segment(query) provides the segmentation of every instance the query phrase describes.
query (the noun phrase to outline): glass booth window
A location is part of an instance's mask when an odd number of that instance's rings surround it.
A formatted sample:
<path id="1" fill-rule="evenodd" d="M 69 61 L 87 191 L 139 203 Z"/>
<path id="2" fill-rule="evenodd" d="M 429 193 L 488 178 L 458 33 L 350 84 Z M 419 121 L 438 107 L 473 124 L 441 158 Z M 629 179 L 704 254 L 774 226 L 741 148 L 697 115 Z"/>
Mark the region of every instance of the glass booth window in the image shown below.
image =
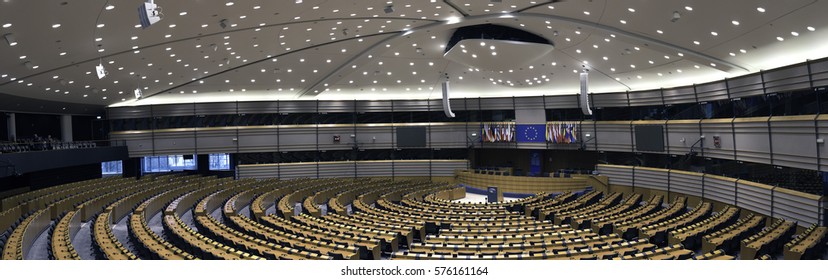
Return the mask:
<path id="1" fill-rule="evenodd" d="M 143 173 L 154 173 L 178 171 L 191 170 L 197 170 L 197 163 L 195 155 L 170 155 L 168 156 L 152 156 L 144 157 L 142 161 Z"/>
<path id="2" fill-rule="evenodd" d="M 103 162 L 101 163 L 102 173 L 104 175 L 118 175 L 123 174 L 123 172 L 122 161 L 111 161 L 109 162 Z"/>
<path id="3" fill-rule="evenodd" d="M 218 154 L 209 154 L 209 170 L 214 171 L 226 171 L 231 169 L 230 162 L 230 155 L 226 153 L 222 153 Z"/>

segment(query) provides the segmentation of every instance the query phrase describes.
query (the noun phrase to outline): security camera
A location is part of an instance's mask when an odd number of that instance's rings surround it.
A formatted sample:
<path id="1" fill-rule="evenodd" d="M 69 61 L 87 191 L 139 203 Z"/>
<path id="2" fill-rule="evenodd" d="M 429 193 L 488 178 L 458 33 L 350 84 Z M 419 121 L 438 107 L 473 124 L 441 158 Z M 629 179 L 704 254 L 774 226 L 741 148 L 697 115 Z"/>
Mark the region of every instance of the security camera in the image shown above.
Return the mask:
<path id="1" fill-rule="evenodd" d="M 675 22 L 677 21 L 681 18 L 681 14 L 677 11 L 674 11 L 672 17 L 671 22 Z"/>

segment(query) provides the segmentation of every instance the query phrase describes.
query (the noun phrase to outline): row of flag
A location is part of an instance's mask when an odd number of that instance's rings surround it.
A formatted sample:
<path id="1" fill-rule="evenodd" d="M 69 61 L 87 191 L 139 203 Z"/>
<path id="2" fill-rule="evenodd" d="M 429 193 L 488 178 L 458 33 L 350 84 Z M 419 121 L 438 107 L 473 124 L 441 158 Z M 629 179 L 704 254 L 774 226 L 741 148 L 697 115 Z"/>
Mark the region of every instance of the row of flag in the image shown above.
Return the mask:
<path id="1" fill-rule="evenodd" d="M 481 141 L 485 143 L 531 142 L 540 143 L 547 142 L 555 144 L 573 144 L 578 143 L 578 137 L 577 122 L 551 122 L 544 125 L 516 125 L 512 123 L 483 123 L 481 133 Z"/>
<path id="2" fill-rule="evenodd" d="M 515 140 L 515 124 L 509 123 L 484 123 L 482 128 L 481 135 L 481 141 L 485 143 L 514 142 Z"/>
<path id="3" fill-rule="evenodd" d="M 546 126 L 546 141 L 555 144 L 572 144 L 577 143 L 577 123 L 573 122 L 557 122 L 555 123 L 548 123 Z"/>

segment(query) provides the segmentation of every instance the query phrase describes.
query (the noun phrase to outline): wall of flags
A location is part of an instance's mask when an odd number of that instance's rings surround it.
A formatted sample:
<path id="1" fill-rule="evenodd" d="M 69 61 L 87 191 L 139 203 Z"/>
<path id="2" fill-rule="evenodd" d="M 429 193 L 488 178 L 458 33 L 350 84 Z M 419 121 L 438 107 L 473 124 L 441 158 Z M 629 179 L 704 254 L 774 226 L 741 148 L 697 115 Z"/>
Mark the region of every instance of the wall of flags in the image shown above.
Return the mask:
<path id="1" fill-rule="evenodd" d="M 484 143 L 494 143 L 515 142 L 515 123 L 510 123 L 499 122 L 495 123 L 482 123 L 481 140 Z"/>
<path id="2" fill-rule="evenodd" d="M 577 137 L 578 134 L 577 129 L 578 122 L 548 122 L 546 126 L 546 141 L 555 144 L 572 144 L 577 143 L 578 140 Z"/>
<path id="3" fill-rule="evenodd" d="M 526 142 L 537 142 L 534 138 L 530 139 L 525 139 L 517 131 L 519 126 L 512 122 L 492 122 L 488 123 L 483 123 L 481 129 L 481 142 L 486 143 L 503 143 Z M 578 122 L 546 122 L 545 141 L 554 144 L 578 144 Z M 523 131 L 528 127 L 532 128 L 539 125 L 522 125 Z M 542 124 L 538 130 L 544 129 Z"/>

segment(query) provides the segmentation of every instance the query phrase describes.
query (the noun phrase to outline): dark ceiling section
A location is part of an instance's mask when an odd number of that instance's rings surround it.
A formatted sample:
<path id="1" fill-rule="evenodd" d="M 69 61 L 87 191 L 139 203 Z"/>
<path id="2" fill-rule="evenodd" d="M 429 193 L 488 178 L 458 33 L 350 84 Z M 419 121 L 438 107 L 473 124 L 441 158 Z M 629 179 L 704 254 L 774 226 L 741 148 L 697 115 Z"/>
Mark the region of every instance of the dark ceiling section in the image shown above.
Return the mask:
<path id="1" fill-rule="evenodd" d="M 89 115 L 97 116 L 105 114 L 105 106 L 99 105 L 82 104 L 72 103 L 58 102 L 39 99 L 28 98 L 2 93 L 0 93 L 0 111 L 7 112 L 43 113 L 54 114 Z"/>
<path id="2" fill-rule="evenodd" d="M 445 53 L 459 42 L 466 39 L 489 39 L 496 40 L 515 41 L 531 43 L 546 44 L 553 45 L 550 41 L 536 34 L 519 29 L 501 25 L 491 24 L 483 24 L 479 25 L 465 26 L 457 29 L 453 34 L 445 48 Z"/>

